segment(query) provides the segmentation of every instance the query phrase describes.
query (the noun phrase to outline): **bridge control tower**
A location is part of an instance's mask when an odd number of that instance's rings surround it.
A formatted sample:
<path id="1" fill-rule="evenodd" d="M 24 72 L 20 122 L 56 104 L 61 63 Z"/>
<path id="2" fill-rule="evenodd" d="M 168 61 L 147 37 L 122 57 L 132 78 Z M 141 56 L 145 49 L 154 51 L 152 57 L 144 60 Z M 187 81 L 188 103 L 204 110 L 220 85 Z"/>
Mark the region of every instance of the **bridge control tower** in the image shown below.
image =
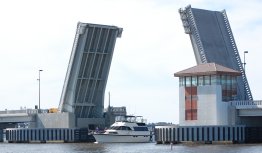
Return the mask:
<path id="1" fill-rule="evenodd" d="M 59 108 L 60 112 L 69 112 L 75 115 L 76 123 L 76 127 L 86 127 L 88 126 L 91 130 L 95 126 L 104 123 L 103 113 L 104 105 L 104 94 L 108 76 L 116 40 L 119 37 L 121 37 L 122 29 L 115 26 L 100 25 L 96 24 L 83 23 L 79 22 L 78 24 L 72 51 L 66 75 L 63 89 L 60 101 Z"/>
<path id="2" fill-rule="evenodd" d="M 215 63 L 241 72 L 241 77 L 237 77 L 237 100 L 253 100 L 252 94 L 246 76 L 238 51 L 233 35 L 225 10 L 221 11 L 212 11 L 200 9 L 193 8 L 189 5 L 184 9 L 179 9 L 179 11 L 185 32 L 187 34 L 189 34 L 190 38 L 193 48 L 197 64 L 210 63 Z"/>

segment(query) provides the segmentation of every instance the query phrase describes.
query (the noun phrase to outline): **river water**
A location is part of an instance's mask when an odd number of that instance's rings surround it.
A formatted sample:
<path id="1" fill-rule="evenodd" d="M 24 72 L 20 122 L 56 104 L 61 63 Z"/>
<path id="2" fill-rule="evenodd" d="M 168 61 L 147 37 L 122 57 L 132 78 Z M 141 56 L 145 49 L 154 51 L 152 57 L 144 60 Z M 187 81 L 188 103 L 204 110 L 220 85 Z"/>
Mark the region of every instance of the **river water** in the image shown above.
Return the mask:
<path id="1" fill-rule="evenodd" d="M 23 143 L 0 143 L 0 152 L 3 153 L 262 153 L 262 144 L 179 144 L 173 145 L 172 150 L 170 145 L 157 144 L 153 143 L 108 143 L 104 144 L 86 143 L 45 143 L 47 144 L 41 143 L 29 143 L 31 144 Z"/>

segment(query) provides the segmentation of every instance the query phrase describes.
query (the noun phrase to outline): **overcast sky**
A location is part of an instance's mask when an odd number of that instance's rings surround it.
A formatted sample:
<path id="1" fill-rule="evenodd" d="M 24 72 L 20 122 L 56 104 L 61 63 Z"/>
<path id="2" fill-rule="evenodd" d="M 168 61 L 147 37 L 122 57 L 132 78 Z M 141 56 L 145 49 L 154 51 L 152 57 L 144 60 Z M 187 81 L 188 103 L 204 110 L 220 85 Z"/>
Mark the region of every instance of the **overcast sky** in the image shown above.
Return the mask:
<path id="1" fill-rule="evenodd" d="M 262 6 L 262 0 L 232 0 L 228 1 L 214 0 L 102 0 L 63 0 L 59 1 L 51 0 L 36 1 L 24 0 L 9 0 L 0 2 L 0 88 L 0 110 L 9 109 L 20 109 L 20 107 L 34 108 L 38 103 L 38 69 L 44 69 L 41 73 L 41 108 L 58 107 L 60 98 L 78 21 L 83 22 L 118 26 L 124 29 L 122 37 L 117 39 L 110 71 L 105 98 L 105 106 L 109 105 L 107 92 L 111 92 L 111 106 L 126 106 L 129 114 L 143 115 L 150 122 L 158 122 L 163 121 L 167 122 L 178 123 L 178 78 L 174 78 L 173 73 L 195 65 L 196 63 L 189 36 L 184 32 L 178 11 L 179 8 L 183 8 L 190 4 L 192 7 L 219 11 L 226 10 L 239 52 L 243 61 L 243 53 L 246 49 L 250 52 L 246 56 L 246 71 L 254 99 L 262 99 L 261 67 L 262 29 Z"/>

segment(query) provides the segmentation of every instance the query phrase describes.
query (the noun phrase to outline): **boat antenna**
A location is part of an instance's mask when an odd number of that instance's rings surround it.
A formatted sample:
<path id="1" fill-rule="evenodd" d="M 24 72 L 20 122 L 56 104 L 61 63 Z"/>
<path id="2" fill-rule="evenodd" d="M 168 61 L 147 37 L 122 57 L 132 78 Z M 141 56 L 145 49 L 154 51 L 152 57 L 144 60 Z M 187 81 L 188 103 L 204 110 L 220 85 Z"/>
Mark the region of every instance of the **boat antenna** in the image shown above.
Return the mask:
<path id="1" fill-rule="evenodd" d="M 108 107 L 110 110 L 110 90 L 108 93 L 109 96 L 109 100 Z"/>

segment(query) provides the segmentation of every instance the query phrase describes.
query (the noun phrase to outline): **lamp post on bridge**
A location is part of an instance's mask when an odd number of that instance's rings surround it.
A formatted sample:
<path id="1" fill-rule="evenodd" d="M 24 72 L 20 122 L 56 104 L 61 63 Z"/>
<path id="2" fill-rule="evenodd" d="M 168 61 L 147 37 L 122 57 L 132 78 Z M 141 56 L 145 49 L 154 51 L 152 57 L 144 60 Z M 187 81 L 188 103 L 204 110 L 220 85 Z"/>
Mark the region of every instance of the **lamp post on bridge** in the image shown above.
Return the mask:
<path id="1" fill-rule="evenodd" d="M 248 51 L 244 51 L 244 61 L 243 65 L 244 67 L 244 73 L 246 78 L 246 74 L 245 65 L 246 67 L 245 55 L 246 53 L 247 55 Z M 244 100 L 246 100 L 246 94 L 245 83 L 244 86 Z"/>
<path id="2" fill-rule="evenodd" d="M 39 104 L 38 108 L 40 112 L 40 107 L 41 109 L 40 104 L 40 93 L 41 95 L 40 90 L 40 72 L 44 70 L 42 70 L 40 68 L 39 73 L 39 78 L 37 79 L 39 82 Z"/>
<path id="3" fill-rule="evenodd" d="M 245 58 L 245 54 L 249 52 L 248 51 L 244 51 L 244 64 L 243 62 L 244 66 L 244 73 L 245 71 L 245 64 L 246 66 Z"/>

